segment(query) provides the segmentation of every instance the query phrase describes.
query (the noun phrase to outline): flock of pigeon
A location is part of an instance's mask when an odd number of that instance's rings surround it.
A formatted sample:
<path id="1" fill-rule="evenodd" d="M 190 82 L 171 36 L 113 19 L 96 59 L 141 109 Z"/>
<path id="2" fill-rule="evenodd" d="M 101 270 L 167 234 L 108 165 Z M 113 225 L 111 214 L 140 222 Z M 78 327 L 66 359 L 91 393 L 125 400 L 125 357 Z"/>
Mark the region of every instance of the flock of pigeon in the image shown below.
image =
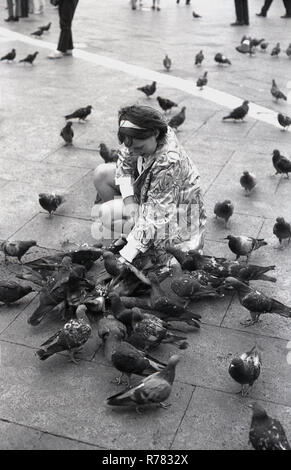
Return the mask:
<path id="1" fill-rule="evenodd" d="M 104 347 L 104 356 L 122 375 L 116 379 L 118 384 L 122 384 L 125 375 L 127 388 L 107 399 L 107 404 L 111 406 L 134 406 L 139 414 L 144 406 L 169 406 L 166 402 L 170 395 L 175 377 L 175 369 L 179 361 L 179 355 L 172 355 L 166 364 L 153 357 L 150 352 L 163 343 L 169 343 L 181 349 L 188 348 L 187 338 L 176 326 L 176 322 L 182 322 L 196 330 L 201 328 L 201 316 L 193 304 L 202 299 L 212 302 L 235 291 L 242 306 L 249 312 L 250 317 L 243 323 L 246 327 L 258 322 L 260 315 L 274 313 L 287 318 L 291 318 L 291 308 L 251 287 L 249 282 L 256 280 L 275 282 L 276 278 L 267 274 L 276 266 L 260 266 L 248 263 L 251 253 L 267 244 L 264 240 L 246 236 L 227 235 L 229 250 L 236 255 L 236 260 L 203 255 L 194 250 L 185 252 L 174 246 L 168 245 L 165 249 L 168 258 L 176 261 L 168 266 L 160 266 L 148 259 L 134 265 L 120 263 L 118 256 L 119 248 L 113 244 L 107 247 L 97 244 L 93 246 L 83 245 L 74 250 L 62 250 L 53 255 L 44 256 L 30 261 L 22 262 L 22 258 L 31 247 L 37 246 L 36 240 L 20 241 L 5 240 L 0 246 L 7 263 L 12 256 L 19 260 L 21 270 L 16 276 L 29 282 L 29 286 L 13 281 L 0 281 L 0 301 L 8 306 L 34 291 L 39 292 L 39 304 L 28 320 L 29 325 L 39 325 L 45 317 L 55 311 L 64 321 L 64 326 L 40 346 L 35 355 L 43 361 L 60 352 L 67 350 L 72 361 L 79 363 L 78 353 L 92 334 L 92 323 L 97 324 L 97 330 Z M 284 429 L 279 421 L 270 417 L 258 403 L 254 403 L 249 439 L 256 450 L 291 450 Z M 244 397 L 260 375 L 263 360 L 256 344 L 251 350 L 231 360 L 228 371 L 231 377 L 242 386 L 241 392 Z M 67 123 L 60 133 L 66 144 L 71 144 L 74 136 L 71 118 L 85 121 L 93 106 L 89 105 L 65 116 Z M 40 193 L 39 203 L 51 216 L 65 200 L 65 196 L 59 194 Z M 291 170 L 291 161 L 281 155 L 279 150 L 273 150 L 273 164 L 277 174 L 286 174 L 288 179 Z M 273 230 L 281 245 L 285 239 L 290 242 L 291 226 L 281 217 L 277 217 Z M 235 209 L 230 200 L 215 204 L 214 213 L 225 221 L 226 226 Z M 244 37 L 239 52 L 253 54 L 257 46 L 266 51 L 267 44 L 263 39 L 259 41 Z M 257 183 L 255 175 L 245 170 L 240 178 L 240 183 L 249 197 Z M 118 150 L 109 149 L 103 141 L 98 149 L 106 164 L 118 160 Z M 249 109 L 247 100 L 222 119 L 243 120 Z M 169 126 L 176 130 L 185 122 L 185 106 L 169 120 Z M 158 95 L 157 100 L 164 113 L 179 105 Z M 157 91 L 156 81 L 151 84 L 137 88 L 149 98 Z M 271 92 L 276 99 L 287 99 L 273 80 Z M 214 59 L 219 64 L 230 66 L 232 62 L 221 53 L 217 53 Z M 291 124 L 291 119 L 279 113 L 278 120 L 284 128 Z M 196 83 L 202 90 L 207 84 L 207 71 Z M 17 55 L 14 49 L 0 60 L 13 61 Z M 167 55 L 162 62 L 166 70 L 170 72 L 172 61 Z M 142 380 L 136 385 L 131 386 L 131 374 L 142 376 Z M 50 28 L 50 23 L 31 34 L 39 36 Z M 195 57 L 195 65 L 200 65 L 204 59 L 203 50 Z M 37 52 L 20 61 L 32 64 Z M 291 56 L 290 45 L 286 53 Z"/>

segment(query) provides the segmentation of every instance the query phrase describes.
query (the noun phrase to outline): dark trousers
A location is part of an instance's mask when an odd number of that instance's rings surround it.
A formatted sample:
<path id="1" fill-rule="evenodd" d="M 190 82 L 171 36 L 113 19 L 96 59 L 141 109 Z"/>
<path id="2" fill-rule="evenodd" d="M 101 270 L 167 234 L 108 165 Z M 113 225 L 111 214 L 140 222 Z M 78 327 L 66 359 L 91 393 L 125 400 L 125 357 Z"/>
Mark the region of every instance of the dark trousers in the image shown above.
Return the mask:
<path id="1" fill-rule="evenodd" d="M 27 0 L 21 0 L 21 16 L 24 17 L 28 17 L 29 11 L 29 1 Z"/>
<path id="2" fill-rule="evenodd" d="M 291 0 L 283 0 L 284 5 L 286 10 L 286 14 L 289 16 L 291 16 Z"/>
<path id="3" fill-rule="evenodd" d="M 264 4 L 261 10 L 261 13 L 266 14 L 271 5 L 273 1 L 274 0 L 265 0 Z M 291 0 L 283 0 L 284 5 L 286 12 L 287 15 L 291 15 Z"/>
<path id="4" fill-rule="evenodd" d="M 59 6 L 60 29 L 61 29 L 57 50 L 64 52 L 68 50 L 73 50 L 72 30 L 71 32 L 72 23 L 75 11 L 79 0 L 61 0 Z"/>
<path id="5" fill-rule="evenodd" d="M 247 25 L 249 24 L 249 17 L 248 4 L 248 0 L 235 0 L 235 5 L 236 17 L 238 22 L 241 22 Z"/>

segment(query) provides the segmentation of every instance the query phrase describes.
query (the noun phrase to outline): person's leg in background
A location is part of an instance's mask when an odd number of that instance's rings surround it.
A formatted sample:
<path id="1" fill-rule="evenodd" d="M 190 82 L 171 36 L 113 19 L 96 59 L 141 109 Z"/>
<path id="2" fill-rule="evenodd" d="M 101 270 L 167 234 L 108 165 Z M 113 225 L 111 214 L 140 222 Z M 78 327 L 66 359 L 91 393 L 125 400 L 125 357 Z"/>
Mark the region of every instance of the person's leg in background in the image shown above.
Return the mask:
<path id="1" fill-rule="evenodd" d="M 248 0 L 242 0 L 243 8 L 243 20 L 245 25 L 249 25 L 249 13 L 248 4 Z"/>
<path id="2" fill-rule="evenodd" d="M 28 0 L 21 0 L 21 17 L 24 17 L 25 18 L 29 16 L 29 9 Z"/>
<path id="3" fill-rule="evenodd" d="M 73 50 L 72 30 L 71 30 L 74 14 L 79 0 L 62 0 L 59 6 L 60 25 L 61 31 L 59 40 L 57 50 L 63 53 L 70 52 Z"/>
<path id="4" fill-rule="evenodd" d="M 13 7 L 13 0 L 7 0 L 8 16 L 8 18 L 4 20 L 7 22 L 12 21 L 14 20 Z"/>
<path id="5" fill-rule="evenodd" d="M 17 21 L 18 21 L 18 19 L 21 15 L 21 0 L 15 0 L 15 13 L 14 20 Z"/>
<path id="6" fill-rule="evenodd" d="M 273 1 L 274 0 L 265 0 L 265 1 L 260 13 L 257 13 L 256 15 L 261 17 L 265 17 L 267 16 L 267 12 L 271 5 Z"/>
<path id="7" fill-rule="evenodd" d="M 34 0 L 29 0 L 29 14 L 34 14 L 35 10 Z"/>
<path id="8" fill-rule="evenodd" d="M 285 15 L 281 16 L 281 18 L 291 18 L 291 0 L 283 0 L 283 1 L 285 8 L 286 12 Z"/>
<path id="9" fill-rule="evenodd" d="M 241 0 L 235 0 L 235 5 L 236 21 L 233 23 L 231 23 L 231 26 L 240 26 L 244 25 L 243 10 L 243 1 Z"/>

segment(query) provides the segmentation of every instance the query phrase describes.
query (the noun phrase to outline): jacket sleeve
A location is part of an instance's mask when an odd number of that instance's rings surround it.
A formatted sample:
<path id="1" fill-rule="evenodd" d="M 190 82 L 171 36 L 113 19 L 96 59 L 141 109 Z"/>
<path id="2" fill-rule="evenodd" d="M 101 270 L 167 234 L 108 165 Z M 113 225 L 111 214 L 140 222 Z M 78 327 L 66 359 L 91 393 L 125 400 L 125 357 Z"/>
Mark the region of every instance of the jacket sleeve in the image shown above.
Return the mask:
<path id="1" fill-rule="evenodd" d="M 116 168 L 115 183 L 119 186 L 122 197 L 124 199 L 129 196 L 133 196 L 134 194 L 133 186 L 134 176 L 134 163 L 130 157 L 128 151 L 124 148 L 119 149 L 119 156 L 116 164 Z"/>

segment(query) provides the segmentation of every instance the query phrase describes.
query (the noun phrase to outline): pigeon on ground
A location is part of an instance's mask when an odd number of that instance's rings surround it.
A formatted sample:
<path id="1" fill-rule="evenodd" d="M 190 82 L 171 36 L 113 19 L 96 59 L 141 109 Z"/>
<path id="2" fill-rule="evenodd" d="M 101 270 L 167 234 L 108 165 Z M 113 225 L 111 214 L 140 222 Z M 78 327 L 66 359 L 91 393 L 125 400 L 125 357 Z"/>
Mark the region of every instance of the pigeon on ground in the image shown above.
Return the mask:
<path id="1" fill-rule="evenodd" d="M 244 171 L 242 176 L 240 178 L 240 182 L 241 186 L 245 189 L 246 193 L 246 196 L 248 196 L 256 185 L 257 181 L 255 175 L 247 171 Z"/>
<path id="2" fill-rule="evenodd" d="M 229 240 L 228 245 L 231 251 L 236 254 L 236 261 L 241 256 L 246 256 L 248 261 L 251 252 L 258 249 L 263 246 L 267 245 L 267 242 L 263 239 L 257 239 L 252 237 L 242 236 L 235 236 L 231 234 L 224 238 Z"/>
<path id="3" fill-rule="evenodd" d="M 175 377 L 175 368 L 179 360 L 179 356 L 175 355 L 170 357 L 168 364 L 162 371 L 152 374 L 144 379 L 136 386 L 124 392 L 124 391 L 112 396 L 107 399 L 107 404 L 113 406 L 122 406 L 135 405 L 137 412 L 140 412 L 140 405 L 148 405 L 157 404 L 164 408 L 169 407 L 164 402 L 170 395 Z"/>
<path id="4" fill-rule="evenodd" d="M 40 26 L 39 29 L 40 30 L 44 32 L 45 31 L 49 31 L 50 28 L 52 23 L 50 21 L 48 24 L 44 26 Z"/>
<path id="5" fill-rule="evenodd" d="M 236 108 L 228 115 L 224 117 L 223 116 L 223 120 L 229 119 L 238 120 L 243 120 L 244 118 L 247 114 L 249 110 L 249 105 L 248 107 L 249 101 L 245 100 L 246 101 L 243 101 L 242 105 Z"/>
<path id="6" fill-rule="evenodd" d="M 195 18 L 198 19 L 196 18 L 201 18 L 201 15 L 197 14 L 193 9 L 192 15 L 194 19 Z"/>
<path id="7" fill-rule="evenodd" d="M 30 54 L 28 55 L 23 59 L 18 62 L 22 63 L 21 62 L 25 63 L 29 63 L 29 64 L 33 65 L 33 63 L 35 59 L 39 52 L 37 50 L 34 54 Z"/>
<path id="8" fill-rule="evenodd" d="M 199 89 L 202 90 L 203 90 L 203 86 L 206 86 L 208 82 L 207 76 L 208 72 L 206 71 L 205 71 L 203 76 L 198 78 L 197 83 L 196 81 L 196 86 L 201 88 Z"/>
<path id="9" fill-rule="evenodd" d="M 127 385 L 130 386 L 130 380 L 131 374 L 134 374 L 143 376 L 147 376 L 153 373 L 163 370 L 167 365 L 153 358 L 144 352 L 139 350 L 131 344 L 125 341 L 121 341 L 117 346 L 111 357 L 112 363 L 116 369 L 122 373 L 120 377 L 116 379 L 117 383 L 121 385 L 123 375 L 126 375 L 127 381 Z"/>
<path id="10" fill-rule="evenodd" d="M 249 440 L 256 451 L 257 450 L 291 450 L 291 448 L 286 436 L 284 429 L 279 420 L 274 419 L 270 417 L 262 406 L 255 402 L 255 403 L 249 405 L 250 408 L 252 408 L 253 412 L 249 435 Z"/>
<path id="11" fill-rule="evenodd" d="M 288 47 L 285 52 L 287 53 L 285 54 L 289 57 L 291 57 L 291 42 Z"/>
<path id="12" fill-rule="evenodd" d="M 56 211 L 59 206 L 65 202 L 65 196 L 54 193 L 40 193 L 39 196 L 39 203 L 43 209 L 49 212 L 49 216 L 50 216 Z"/>
<path id="13" fill-rule="evenodd" d="M 116 163 L 118 159 L 118 151 L 114 149 L 109 149 L 105 143 L 101 142 L 99 146 L 99 153 L 101 157 L 102 157 L 105 163 L 112 163 L 112 162 Z"/>
<path id="14" fill-rule="evenodd" d="M 217 62 L 219 64 L 227 64 L 231 65 L 231 61 L 222 54 L 221 53 L 217 53 L 214 58 L 215 62 Z"/>
<path id="15" fill-rule="evenodd" d="M 260 374 L 262 363 L 261 356 L 255 345 L 251 350 L 243 354 L 239 357 L 234 358 L 231 362 L 228 370 L 230 375 L 234 380 L 242 385 L 241 394 L 242 396 L 246 396 L 250 388 L 253 384 L 258 378 Z"/>
<path id="16" fill-rule="evenodd" d="M 5 258 L 5 262 L 6 260 L 6 256 L 8 256 L 17 257 L 19 261 L 20 262 L 23 255 L 32 247 L 37 245 L 37 242 L 34 240 L 29 240 L 27 241 L 6 241 L 2 242 L 0 246 L 0 250 L 4 252 Z"/>
<path id="17" fill-rule="evenodd" d="M 163 98 L 159 96 L 158 95 L 157 100 L 161 108 L 166 112 L 169 110 L 169 112 L 172 108 L 173 107 L 177 107 L 178 105 L 176 103 L 169 99 Z"/>
<path id="18" fill-rule="evenodd" d="M 49 285 L 45 285 L 41 290 L 39 296 L 39 305 L 30 316 L 27 321 L 27 322 L 33 326 L 38 325 L 46 315 L 54 310 L 66 300 L 67 286 L 61 286 L 53 292 L 51 292 L 51 288 Z"/>
<path id="19" fill-rule="evenodd" d="M 281 92 L 276 83 L 274 79 L 272 81 L 271 93 L 276 99 L 276 101 L 277 103 L 279 99 L 283 99 L 283 100 L 287 101 L 287 98 L 285 94 Z"/>
<path id="20" fill-rule="evenodd" d="M 261 314 L 270 313 L 275 313 L 287 318 L 291 318 L 291 308 L 278 301 L 273 298 L 267 296 L 257 290 L 253 289 L 245 284 L 239 280 L 232 277 L 227 277 L 224 284 L 231 286 L 237 291 L 240 303 L 244 307 L 250 312 L 251 318 L 241 324 L 248 326 L 257 323 Z"/>
<path id="21" fill-rule="evenodd" d="M 30 34 L 35 36 L 37 37 L 41 37 L 43 33 L 43 30 L 42 29 L 38 29 L 38 30 Z"/>
<path id="22" fill-rule="evenodd" d="M 291 124 L 291 118 L 289 116 L 281 114 L 280 112 L 277 116 L 277 119 L 279 123 L 283 128 L 284 131 L 286 127 L 288 129 Z"/>
<path id="23" fill-rule="evenodd" d="M 263 41 L 260 45 L 260 47 L 262 51 L 266 51 L 266 50 L 268 47 L 269 43 L 265 41 Z"/>
<path id="24" fill-rule="evenodd" d="M 278 57 L 281 51 L 280 44 L 281 43 L 277 43 L 275 47 L 273 48 L 271 52 L 271 56 L 276 56 Z"/>
<path id="25" fill-rule="evenodd" d="M 290 243 L 291 233 L 291 225 L 285 221 L 283 217 L 278 217 L 277 219 L 276 217 L 276 222 L 273 227 L 273 233 L 279 240 L 280 245 L 281 245 L 283 239 L 288 239 L 288 244 Z"/>
<path id="26" fill-rule="evenodd" d="M 84 121 L 86 120 L 87 116 L 91 114 L 91 110 L 94 108 L 90 105 L 87 106 L 82 108 L 80 108 L 78 109 L 72 113 L 65 116 L 66 121 L 67 120 L 74 119 L 78 119 Z"/>
<path id="27" fill-rule="evenodd" d="M 2 280 L 1 282 L 0 280 L 0 302 L 1 302 L 7 305 L 17 301 L 28 294 L 34 290 L 31 286 L 23 286 L 13 281 L 6 281 Z"/>
<path id="28" fill-rule="evenodd" d="M 236 48 L 237 51 L 244 54 L 248 53 L 250 56 L 255 53 L 255 45 L 254 40 L 250 37 L 243 36 L 242 41 L 241 39 L 241 44 L 238 46 Z"/>
<path id="29" fill-rule="evenodd" d="M 198 266 L 193 258 L 189 252 L 182 251 L 182 250 L 175 246 L 170 245 L 165 248 L 165 252 L 172 254 L 179 263 L 181 267 L 182 270 L 192 271 L 196 269 L 199 269 Z"/>
<path id="30" fill-rule="evenodd" d="M 263 38 L 259 40 L 255 38 L 251 38 L 251 42 L 254 47 L 257 47 L 263 43 L 264 43 L 265 39 Z"/>
<path id="31" fill-rule="evenodd" d="M 1 61 L 5 60 L 9 62 L 14 60 L 16 56 L 16 51 L 13 47 L 12 51 L 7 54 L 0 59 Z"/>
<path id="32" fill-rule="evenodd" d="M 190 301 L 199 300 L 206 298 L 215 298 L 219 297 L 218 292 L 214 289 L 210 287 L 204 286 L 196 279 L 195 279 L 188 276 L 182 275 L 174 279 L 171 283 L 171 288 L 175 294 Z"/>
<path id="33" fill-rule="evenodd" d="M 87 309 L 85 305 L 78 305 L 76 312 L 76 319 L 72 319 L 64 325 L 64 327 L 57 332 L 41 345 L 42 348 L 35 352 L 40 360 L 44 360 L 59 352 L 68 351 L 72 362 L 77 364 L 79 361 L 76 356 L 80 352 L 80 348 L 86 343 L 90 336 L 92 331 L 87 315 L 86 316 Z"/>
<path id="34" fill-rule="evenodd" d="M 65 126 L 61 131 L 60 135 L 66 143 L 66 145 L 71 145 L 73 140 L 74 134 L 72 127 L 73 124 L 72 121 L 68 121 Z"/>
<path id="35" fill-rule="evenodd" d="M 174 115 L 168 123 L 168 125 L 172 128 L 176 130 L 183 124 L 186 118 L 185 112 L 186 108 L 185 105 L 178 114 Z"/>
<path id="36" fill-rule="evenodd" d="M 202 50 L 200 50 L 200 52 L 196 54 L 195 59 L 195 65 L 201 65 L 204 59 L 205 58 Z"/>
<path id="37" fill-rule="evenodd" d="M 214 214 L 216 215 L 216 219 L 218 217 L 224 219 L 225 223 L 225 227 L 227 227 L 227 223 L 229 219 L 233 214 L 234 210 L 234 206 L 231 202 L 230 200 L 224 200 L 226 201 L 216 203 L 214 209 Z"/>
<path id="38" fill-rule="evenodd" d="M 104 355 L 108 362 L 111 362 L 112 358 L 112 354 L 115 352 L 117 345 L 119 345 L 121 341 L 126 340 L 127 336 L 127 330 L 125 325 L 112 315 L 110 313 L 109 315 L 101 317 L 98 322 L 98 335 L 101 339 L 103 343 L 104 347 Z"/>
<path id="39" fill-rule="evenodd" d="M 137 88 L 137 90 L 142 91 L 148 98 L 155 93 L 156 89 L 156 81 L 153 81 L 151 85 L 146 85 L 142 87 Z"/>
<path id="40" fill-rule="evenodd" d="M 288 180 L 289 178 L 289 172 L 291 172 L 291 161 L 287 158 L 280 154 L 280 151 L 276 149 L 276 150 L 273 151 L 273 155 L 272 159 L 273 165 L 276 170 L 276 171 L 275 175 L 280 174 L 286 174 Z"/>
<path id="41" fill-rule="evenodd" d="M 172 63 L 171 59 L 168 56 L 167 54 L 163 60 L 163 64 L 165 69 L 169 72 L 171 67 Z"/>

